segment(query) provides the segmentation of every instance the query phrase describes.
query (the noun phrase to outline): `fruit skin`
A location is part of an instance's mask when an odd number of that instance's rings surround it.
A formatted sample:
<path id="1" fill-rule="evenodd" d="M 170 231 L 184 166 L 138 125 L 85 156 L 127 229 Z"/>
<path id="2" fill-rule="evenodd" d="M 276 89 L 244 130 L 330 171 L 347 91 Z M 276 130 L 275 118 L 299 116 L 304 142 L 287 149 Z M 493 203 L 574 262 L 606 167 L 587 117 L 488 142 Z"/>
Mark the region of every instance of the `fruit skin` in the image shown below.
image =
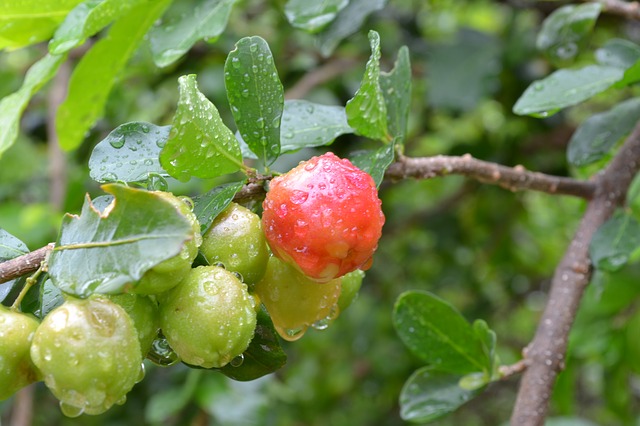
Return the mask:
<path id="1" fill-rule="evenodd" d="M 292 263 L 306 275 L 319 282 L 326 282 L 357 269 L 367 270 L 377 246 L 385 219 L 375 183 L 370 175 L 354 166 L 349 160 L 339 158 L 332 153 L 327 153 L 302 163 L 287 173 L 272 180 L 264 202 L 262 221 L 268 243 L 275 255 L 285 261 Z"/>
<path id="2" fill-rule="evenodd" d="M 129 293 L 125 294 L 111 295 L 106 296 L 112 301 L 122 307 L 133 321 L 137 334 L 140 346 L 143 359 L 150 349 L 153 342 L 157 336 L 159 328 L 159 315 L 157 303 L 153 301 L 147 296 Z"/>
<path id="3" fill-rule="evenodd" d="M 255 287 L 255 291 L 268 311 L 278 334 L 285 340 L 292 341 L 300 339 L 309 326 L 317 322 L 337 317 L 339 311 L 337 305 L 341 290 L 341 277 L 321 285 L 304 275 L 292 266 L 275 257 L 270 257 L 264 278 Z"/>
<path id="4" fill-rule="evenodd" d="M 340 313 L 344 312 L 352 303 L 358 295 L 358 292 L 362 284 L 365 274 L 362 270 L 356 270 L 347 274 L 341 278 L 341 292 L 337 303 L 339 308 Z"/>
<path id="5" fill-rule="evenodd" d="M 140 376 L 142 358 L 136 331 L 133 322 L 122 307 L 102 296 L 85 299 L 70 299 L 49 313 L 36 330 L 31 347 L 31 358 L 42 374 L 46 385 L 67 409 L 75 413 L 98 414 L 103 413 L 116 403 L 121 403 Z"/>
<path id="6" fill-rule="evenodd" d="M 254 301 L 248 292 L 247 285 L 241 282 L 233 273 L 218 266 L 200 266 L 193 269 L 184 281 L 160 297 L 160 318 L 162 332 L 173 349 L 183 361 L 189 364 L 206 368 L 220 368 L 245 351 L 253 337 L 256 326 L 256 312 L 254 308 Z"/>
<path id="7" fill-rule="evenodd" d="M 39 323 L 35 318 L 27 314 L 12 311 L 7 307 L 0 305 L 0 400 L 5 400 L 23 387 L 38 380 L 38 374 L 30 358 L 30 348 L 32 340 Z"/>
<path id="8" fill-rule="evenodd" d="M 240 273 L 247 284 L 254 284 L 262 278 L 266 269 L 269 253 L 263 231 L 260 217 L 251 211 L 235 203 L 231 203 L 227 208 L 216 217 L 211 226 L 204 235 L 200 250 L 211 265 L 221 261 L 227 270 Z"/>

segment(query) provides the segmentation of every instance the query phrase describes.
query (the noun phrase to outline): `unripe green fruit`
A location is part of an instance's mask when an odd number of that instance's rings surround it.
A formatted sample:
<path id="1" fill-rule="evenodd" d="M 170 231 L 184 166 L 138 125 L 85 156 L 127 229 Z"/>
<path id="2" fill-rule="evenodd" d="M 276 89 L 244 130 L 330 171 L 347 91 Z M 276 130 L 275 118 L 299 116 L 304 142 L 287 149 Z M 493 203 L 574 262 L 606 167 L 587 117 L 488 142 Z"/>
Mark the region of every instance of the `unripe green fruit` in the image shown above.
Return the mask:
<path id="1" fill-rule="evenodd" d="M 248 292 L 246 284 L 242 283 L 233 273 L 217 266 L 200 266 L 193 269 L 182 283 L 163 295 L 160 300 L 161 329 L 170 345 L 183 361 L 189 364 L 206 368 L 222 367 L 244 352 L 253 337 L 256 325 L 256 313 L 254 307 L 254 301 Z"/>
<path id="2" fill-rule="evenodd" d="M 340 313 L 344 312 L 351 304 L 357 296 L 366 272 L 360 270 L 356 270 L 344 275 L 341 279 L 341 292 L 338 301 L 338 305 Z"/>
<path id="3" fill-rule="evenodd" d="M 31 348 L 31 358 L 42 374 L 46 385 L 59 400 L 64 413 L 71 416 L 103 413 L 116 403 L 123 403 L 128 393 L 140 377 L 142 357 L 136 331 L 133 322 L 123 308 L 104 297 L 96 297 L 83 300 L 70 299 L 48 314 L 36 331 Z"/>
<path id="4" fill-rule="evenodd" d="M 0 401 L 8 398 L 21 388 L 37 380 L 37 372 L 30 359 L 30 348 L 33 337 L 39 323 L 35 318 L 29 315 L 12 311 L 8 308 L 0 305 Z"/>
<path id="5" fill-rule="evenodd" d="M 144 357 L 150 349 L 153 342 L 157 336 L 159 328 L 159 315 L 157 303 L 153 301 L 147 296 L 129 293 L 125 294 L 111 295 L 107 297 L 114 302 L 124 308 L 124 309 L 131 318 L 137 331 L 138 338 L 140 345 L 142 358 Z"/>
<path id="6" fill-rule="evenodd" d="M 266 269 L 269 253 L 263 231 L 260 217 L 249 210 L 235 203 L 231 203 L 225 210 L 216 217 L 211 226 L 204 235 L 200 250 L 211 265 L 220 262 L 229 270 L 241 274 L 245 283 L 254 284 L 262 278 Z"/>

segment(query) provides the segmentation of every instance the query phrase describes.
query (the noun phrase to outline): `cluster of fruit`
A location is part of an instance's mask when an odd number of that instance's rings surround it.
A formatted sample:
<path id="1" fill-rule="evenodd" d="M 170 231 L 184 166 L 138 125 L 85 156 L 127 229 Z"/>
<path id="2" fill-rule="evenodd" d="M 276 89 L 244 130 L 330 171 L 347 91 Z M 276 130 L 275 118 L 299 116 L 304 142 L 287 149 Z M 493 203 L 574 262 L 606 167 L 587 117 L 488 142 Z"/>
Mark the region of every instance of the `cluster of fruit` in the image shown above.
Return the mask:
<path id="1" fill-rule="evenodd" d="M 171 362 L 181 360 L 189 365 L 205 368 L 219 368 L 239 361 L 253 338 L 260 304 L 264 304 L 278 333 L 286 340 L 297 340 L 309 326 L 323 328 L 350 304 L 357 291 L 377 245 L 384 219 L 373 178 L 348 162 L 330 153 L 305 161 L 286 174 L 273 179 L 263 205 L 263 217 L 233 202 L 218 215 L 204 235 L 200 235 L 200 226 L 188 203 L 168 193 L 161 194 L 192 223 L 192 236 L 178 255 L 153 267 L 123 295 L 95 295 L 87 299 L 68 298 L 39 323 L 34 317 L 6 308 L 0 308 L 0 399 L 5 399 L 26 384 L 41 379 L 60 401 L 63 412 L 70 416 L 102 413 L 115 404 L 123 403 L 128 392 L 144 375 L 142 360 L 151 353 L 157 354 L 158 333 L 177 355 Z M 210 265 L 191 267 L 199 251 Z"/>

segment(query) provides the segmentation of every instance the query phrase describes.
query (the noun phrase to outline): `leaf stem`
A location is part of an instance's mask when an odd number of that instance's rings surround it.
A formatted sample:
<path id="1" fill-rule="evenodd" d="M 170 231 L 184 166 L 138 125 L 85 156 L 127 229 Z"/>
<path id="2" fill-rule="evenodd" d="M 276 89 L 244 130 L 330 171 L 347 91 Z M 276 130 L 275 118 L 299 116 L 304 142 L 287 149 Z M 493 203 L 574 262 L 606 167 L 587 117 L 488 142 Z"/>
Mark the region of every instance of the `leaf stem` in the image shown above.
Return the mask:
<path id="1" fill-rule="evenodd" d="M 18 312 L 20 311 L 20 306 L 24 298 L 33 285 L 36 284 L 38 279 L 41 274 L 47 270 L 46 256 L 45 259 L 41 262 L 39 268 L 31 276 L 27 278 L 24 286 L 16 298 L 10 309 L 13 311 Z"/>

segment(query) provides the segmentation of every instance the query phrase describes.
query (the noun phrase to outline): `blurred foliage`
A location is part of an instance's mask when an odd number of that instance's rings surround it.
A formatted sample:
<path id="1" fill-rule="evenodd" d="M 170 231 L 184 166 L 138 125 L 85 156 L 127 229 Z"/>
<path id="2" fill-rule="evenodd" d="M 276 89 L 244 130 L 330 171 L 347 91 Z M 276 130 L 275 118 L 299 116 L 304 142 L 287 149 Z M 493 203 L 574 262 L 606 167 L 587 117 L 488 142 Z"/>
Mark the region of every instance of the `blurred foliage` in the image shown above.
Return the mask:
<path id="1" fill-rule="evenodd" d="M 138 120 L 163 125 L 170 124 L 178 99 L 178 76 L 197 73 L 199 89 L 216 105 L 225 124 L 233 123 L 224 88 L 224 61 L 237 39 L 257 34 L 268 41 L 286 94 L 306 75 L 323 72 L 323 65 L 344 61 L 340 73 L 305 91 L 304 98 L 314 102 L 343 105 L 357 90 L 370 50 L 367 34 L 372 29 L 380 33 L 383 71 L 390 70 L 400 45 L 409 46 L 414 81 L 405 154 L 411 156 L 471 154 L 481 159 L 558 175 L 587 176 L 594 169 L 570 169 L 564 153 L 574 128 L 586 119 L 638 94 L 635 87 L 604 95 L 543 120 L 516 116 L 510 110 L 531 81 L 547 76 L 555 68 L 536 47 L 536 35 L 544 18 L 560 5 L 555 2 L 518 2 L 434 0 L 394 0 L 368 17 L 361 29 L 339 44 L 327 59 L 315 37 L 291 26 L 286 19 L 285 1 L 239 0 L 232 9 L 227 29 L 212 43 L 198 42 L 181 60 L 165 68 L 156 68 L 150 48 L 139 49 L 122 72 L 108 99 L 105 113 L 76 152 L 62 154 L 65 175 L 63 201 L 51 203 L 51 149 L 47 145 L 48 99 L 59 82 L 53 82 L 29 104 L 22 121 L 20 140 L 0 159 L 0 226 L 35 249 L 55 239 L 63 211 L 79 213 L 85 192 L 100 195 L 99 185 L 89 179 L 88 158 L 94 145 L 122 123 Z M 275 374 L 250 383 L 233 382 L 218 373 L 176 368 L 165 370 L 148 364 L 147 378 L 133 389 L 126 404 L 100 416 L 71 419 L 61 416 L 55 400 L 41 384 L 35 387 L 34 425 L 91 425 L 156 424 L 313 426 L 400 425 L 398 398 L 404 381 L 423 364 L 404 347 L 392 327 L 391 313 L 395 299 L 405 290 L 427 290 L 450 302 L 468 319 L 483 318 L 498 335 L 497 352 L 503 364 L 515 362 L 535 331 L 551 276 L 573 232 L 585 205 L 581 200 L 535 193 L 514 193 L 452 176 L 439 180 L 384 182 L 380 189 L 387 221 L 374 263 L 353 306 L 325 331 L 311 331 L 297 343 L 284 343 L 289 363 Z M 640 422 L 640 298 L 638 266 L 599 275 L 588 291 L 573 332 L 567 368 L 560 376 L 552 404 L 553 416 L 579 417 L 600 425 L 634 425 Z M 501 424 L 508 419 L 515 397 L 517 378 L 495 384 L 455 413 L 431 424 L 476 426 Z M 577 65 L 593 61 L 593 51 L 614 36 L 640 43 L 640 24 L 605 14 L 571 60 Z M 44 51 L 45 45 L 0 53 L 0 96 L 18 89 L 25 71 Z M 214 187 L 213 182 L 194 179 L 187 183 L 169 180 L 169 188 L 177 194 L 195 195 Z M 330 149 L 342 156 L 369 144 L 355 135 L 342 135 Z M 283 155 L 272 168 L 285 171 L 311 151 Z M 12 416 L 13 398 L 0 405 L 3 423 Z M 553 425 L 588 424 L 559 419 Z"/>

